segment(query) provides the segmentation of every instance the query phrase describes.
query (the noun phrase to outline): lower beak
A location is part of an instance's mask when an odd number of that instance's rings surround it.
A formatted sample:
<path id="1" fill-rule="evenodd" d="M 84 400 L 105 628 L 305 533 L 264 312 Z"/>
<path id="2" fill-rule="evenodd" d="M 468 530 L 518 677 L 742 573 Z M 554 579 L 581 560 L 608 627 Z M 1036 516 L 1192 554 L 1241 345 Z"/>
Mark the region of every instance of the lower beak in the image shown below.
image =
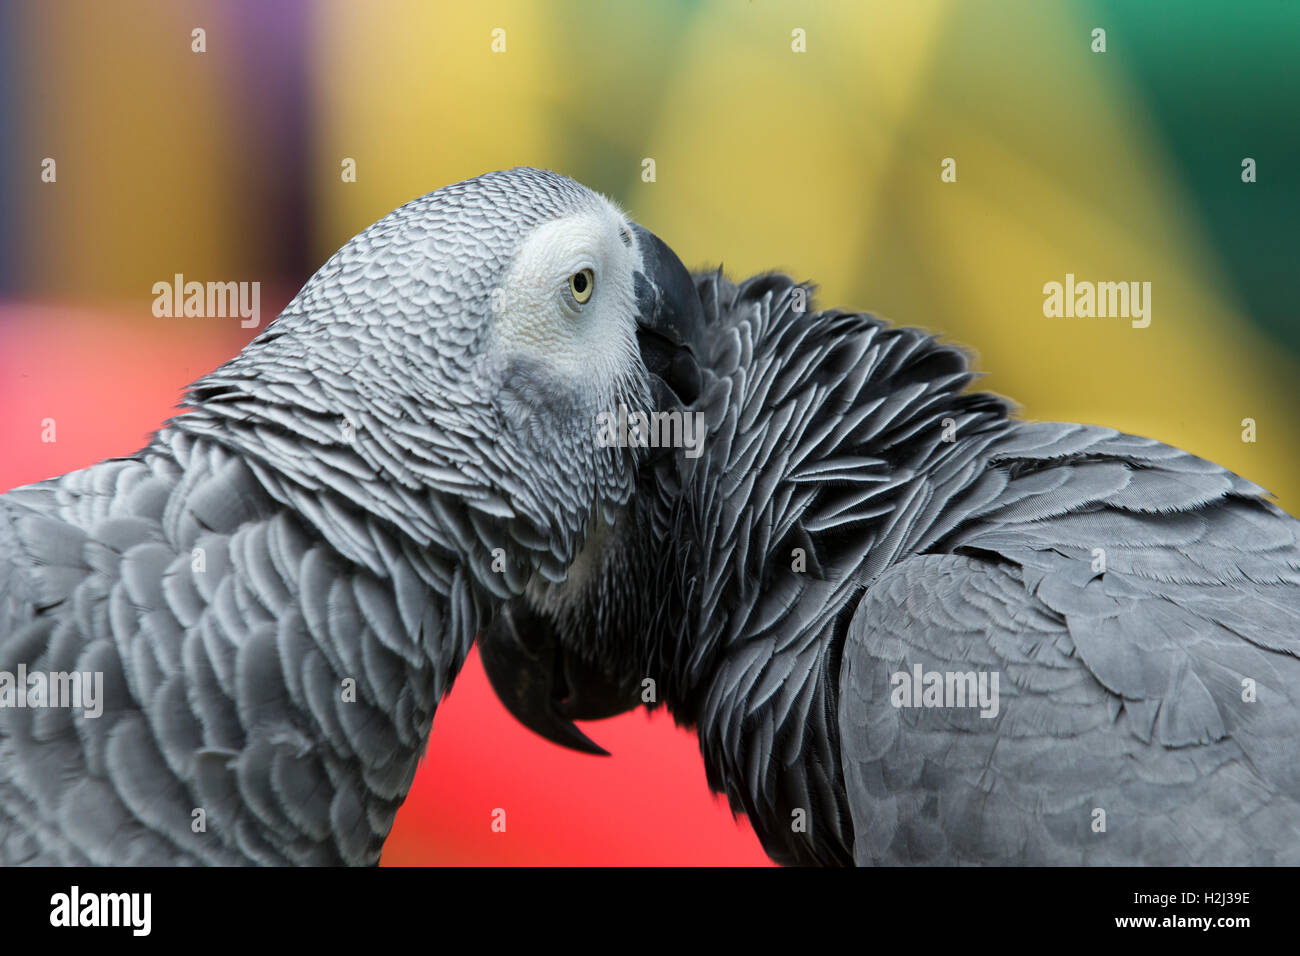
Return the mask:
<path id="1" fill-rule="evenodd" d="M 631 709 L 641 703 L 635 683 L 620 684 L 563 649 L 551 624 L 516 599 L 507 603 L 479 639 L 480 654 L 489 682 L 507 710 L 522 724 L 552 742 L 587 753 L 609 754 L 577 728 L 573 720 L 602 719 Z"/>

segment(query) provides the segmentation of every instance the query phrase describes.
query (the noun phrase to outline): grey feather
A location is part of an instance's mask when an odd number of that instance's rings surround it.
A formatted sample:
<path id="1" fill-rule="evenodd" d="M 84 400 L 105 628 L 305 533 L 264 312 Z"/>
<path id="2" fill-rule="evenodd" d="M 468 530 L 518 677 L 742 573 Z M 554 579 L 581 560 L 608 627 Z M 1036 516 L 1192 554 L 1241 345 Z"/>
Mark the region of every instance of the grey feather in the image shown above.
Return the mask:
<path id="1" fill-rule="evenodd" d="M 612 375 L 602 387 L 558 375 L 546 362 L 501 341 L 489 303 L 525 239 L 538 227 L 577 213 L 622 217 L 604 199 L 557 174 L 519 168 L 452 185 L 399 208 L 345 244 L 240 354 L 190 387 L 185 412 L 169 421 L 141 452 L 0 495 L 0 670 L 83 668 L 103 676 L 102 715 L 0 707 L 0 863 L 375 863 L 422 754 L 436 707 L 495 605 L 520 593 L 534 576 L 562 582 L 584 542 L 591 514 L 613 513 L 629 500 L 641 451 L 599 447 L 591 423 L 599 409 L 648 406 L 649 382 L 635 351 L 636 314 L 617 315 L 627 354 L 605 357 Z M 491 569 L 495 549 L 506 555 L 508 574 Z"/>

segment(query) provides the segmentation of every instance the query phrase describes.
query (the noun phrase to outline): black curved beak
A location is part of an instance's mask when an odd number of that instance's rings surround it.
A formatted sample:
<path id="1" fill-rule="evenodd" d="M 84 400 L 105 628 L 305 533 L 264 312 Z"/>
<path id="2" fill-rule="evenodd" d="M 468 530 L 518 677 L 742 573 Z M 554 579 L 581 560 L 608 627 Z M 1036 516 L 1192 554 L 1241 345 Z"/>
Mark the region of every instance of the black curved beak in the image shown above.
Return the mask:
<path id="1" fill-rule="evenodd" d="M 704 311 L 691 275 L 670 247 L 643 227 L 633 224 L 632 228 L 642 260 L 642 268 L 634 275 L 635 290 L 639 311 L 638 338 L 643 360 L 650 373 L 656 404 L 661 408 L 672 405 L 691 405 L 698 395 L 701 387 L 700 363 L 704 358 L 702 351 L 705 328 Z"/>
<path id="2" fill-rule="evenodd" d="M 587 753 L 609 755 L 578 728 L 573 721 L 602 719 L 631 709 L 639 704 L 639 687 L 634 683 L 619 683 L 564 650 L 551 624 L 517 599 L 504 605 L 489 627 L 479 637 L 480 656 L 492 688 L 508 711 L 524 726 L 552 742 Z"/>

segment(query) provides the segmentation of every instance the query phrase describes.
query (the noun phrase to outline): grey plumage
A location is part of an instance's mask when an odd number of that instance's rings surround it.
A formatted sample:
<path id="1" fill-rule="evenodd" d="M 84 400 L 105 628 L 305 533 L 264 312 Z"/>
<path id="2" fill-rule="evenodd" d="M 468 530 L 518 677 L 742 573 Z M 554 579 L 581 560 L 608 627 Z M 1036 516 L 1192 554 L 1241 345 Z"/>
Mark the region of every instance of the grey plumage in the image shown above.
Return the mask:
<path id="1" fill-rule="evenodd" d="M 1003 487 L 994 501 L 969 509 L 963 521 L 932 548 L 883 573 L 868 590 L 849 627 L 840 686 L 845 773 L 857 775 L 850 792 L 860 862 L 921 860 L 1014 863 L 1293 863 L 1300 858 L 1300 783 L 1291 754 L 1300 721 L 1300 558 L 1296 522 L 1265 501 L 1251 483 L 1169 446 L 1082 426 L 1033 425 L 990 447 L 984 476 Z M 927 670 L 986 670 L 1003 674 L 1001 712 L 994 721 L 958 714 L 880 706 L 880 676 L 918 664 Z M 886 797 L 869 782 L 881 775 L 910 782 Z M 923 808 L 932 799 L 950 811 L 938 818 Z M 901 752 L 908 767 L 925 768 L 923 780 L 898 765 Z M 1105 571 L 1097 571 L 1094 554 L 1105 554 Z M 869 728 L 850 739 L 848 726 Z"/>
<path id="2" fill-rule="evenodd" d="M 643 274 L 629 224 L 609 202 L 560 175 L 520 168 L 449 186 L 395 210 L 341 248 L 244 352 L 190 387 L 187 412 L 169 421 L 142 452 L 0 495 L 0 671 L 101 672 L 104 714 L 92 718 L 70 708 L 0 708 L 0 863 L 373 863 L 414 775 L 436 706 L 498 603 L 544 581 L 562 596 L 569 565 L 590 534 L 629 499 L 640 451 L 598 445 L 592 421 L 602 409 L 647 407 L 651 379 L 637 356 L 638 303 L 631 289 L 655 294 L 658 276 Z M 546 271 L 570 253 L 598 279 L 588 306 L 565 296 L 565 274 Z M 567 229 L 564 249 L 532 243 L 540 229 Z"/>
<path id="3" fill-rule="evenodd" d="M 653 511 L 653 607 L 633 606 L 611 625 L 596 611 L 558 624 L 570 649 L 613 683 L 628 678 L 613 661 L 633 659 L 679 722 L 697 728 L 710 785 L 749 817 L 770 856 L 783 863 L 1200 864 L 1293 863 L 1300 859 L 1300 775 L 1294 755 L 1300 728 L 1300 525 L 1251 482 L 1175 448 L 1101 427 L 1017 422 L 1001 398 L 967 390 L 973 378 L 963 353 L 918 330 L 890 326 L 868 315 L 795 310 L 801 288 L 783 275 L 757 276 L 738 285 L 709 273 L 695 277 L 707 324 L 697 342 L 705 382 L 693 408 L 705 412 L 710 427 L 702 457 L 667 456 L 647 465 L 658 494 L 639 493 L 632 505 Z M 894 706 L 894 674 L 925 671 L 1000 675 L 1000 711 L 983 719 L 976 708 Z"/>

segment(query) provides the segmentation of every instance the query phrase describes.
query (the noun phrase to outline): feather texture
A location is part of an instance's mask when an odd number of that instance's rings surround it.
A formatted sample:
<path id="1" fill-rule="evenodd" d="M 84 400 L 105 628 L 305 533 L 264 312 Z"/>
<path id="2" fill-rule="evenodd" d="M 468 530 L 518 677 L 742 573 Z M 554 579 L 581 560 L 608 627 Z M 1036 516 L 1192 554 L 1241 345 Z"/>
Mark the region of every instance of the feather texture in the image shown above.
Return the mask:
<path id="1" fill-rule="evenodd" d="M 1158 442 L 1091 426 L 1014 422 L 1001 398 L 965 391 L 973 378 L 963 354 L 915 330 L 891 327 L 868 315 L 796 312 L 794 281 L 770 274 L 733 284 L 718 273 L 695 277 L 709 320 L 702 409 L 709 422 L 704 455 L 657 463 L 669 510 L 656 580 L 671 596 L 649 630 L 646 670 L 666 684 L 665 700 L 679 721 L 698 729 L 710 785 L 750 818 L 770 855 L 785 863 L 1294 863 L 1300 860 L 1300 772 L 1292 755 L 1300 732 L 1300 523 L 1268 501 L 1262 489 L 1218 466 Z M 995 718 L 965 706 L 900 707 L 892 692 L 917 666 L 925 673 L 998 675 L 1001 701 Z"/>
<path id="2" fill-rule="evenodd" d="M 171 420 L 141 452 L 0 495 L 0 673 L 78 671 L 103 685 L 94 708 L 0 706 L 0 863 L 374 864 L 421 756 L 435 710 L 496 604 L 521 593 L 533 577 L 563 582 L 595 514 L 612 513 L 631 495 L 639 452 L 598 446 L 592 422 L 598 410 L 647 403 L 646 370 L 630 353 L 603 357 L 616 371 L 610 394 L 561 378 L 542 359 L 501 344 L 491 300 L 522 243 L 537 226 L 577 214 L 624 222 L 605 200 L 555 173 L 518 168 L 450 186 L 403 206 L 358 235 L 330 259 L 272 324 L 235 358 L 190 387 L 187 412 Z M 614 315 L 628 343 L 634 342 L 635 315 Z"/>

